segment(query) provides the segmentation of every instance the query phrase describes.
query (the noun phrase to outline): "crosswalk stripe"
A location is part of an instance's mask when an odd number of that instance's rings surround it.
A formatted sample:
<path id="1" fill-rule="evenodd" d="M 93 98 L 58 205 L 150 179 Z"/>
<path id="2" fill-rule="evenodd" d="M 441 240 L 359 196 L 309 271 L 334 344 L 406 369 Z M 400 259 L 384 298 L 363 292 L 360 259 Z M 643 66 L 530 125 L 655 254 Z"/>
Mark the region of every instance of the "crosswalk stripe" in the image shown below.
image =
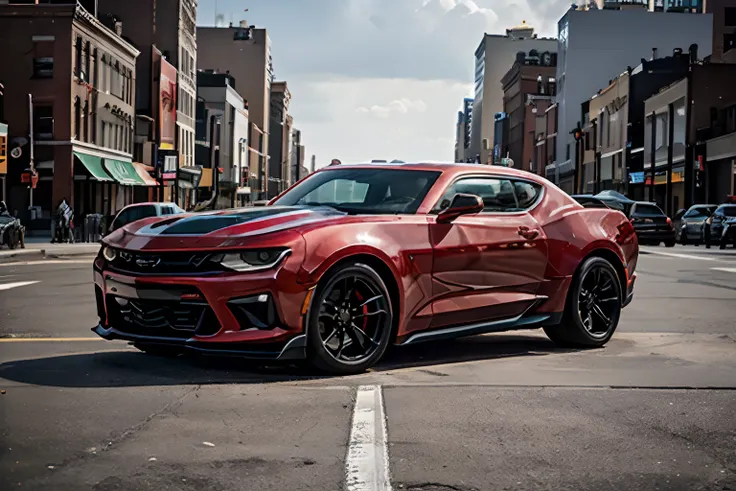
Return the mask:
<path id="1" fill-rule="evenodd" d="M 387 442 L 387 435 L 382 390 L 380 386 L 359 386 L 357 390 L 346 462 L 346 488 L 351 491 L 391 491 Z"/>
<path id="2" fill-rule="evenodd" d="M 34 284 L 39 283 L 39 281 L 25 281 L 21 282 L 14 282 L 10 283 L 0 284 L 0 291 L 5 290 L 13 289 L 14 288 L 26 286 Z"/>
<path id="3" fill-rule="evenodd" d="M 732 273 L 736 273 L 736 268 L 711 268 L 711 270 L 719 271 L 724 272 Z"/>

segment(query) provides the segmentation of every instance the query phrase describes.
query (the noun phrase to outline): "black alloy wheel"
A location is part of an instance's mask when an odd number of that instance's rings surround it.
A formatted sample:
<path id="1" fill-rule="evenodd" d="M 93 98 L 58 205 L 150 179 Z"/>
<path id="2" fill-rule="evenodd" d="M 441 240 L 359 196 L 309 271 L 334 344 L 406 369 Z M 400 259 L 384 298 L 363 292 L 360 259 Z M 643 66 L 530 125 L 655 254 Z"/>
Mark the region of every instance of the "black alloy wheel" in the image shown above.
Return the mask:
<path id="1" fill-rule="evenodd" d="M 615 286 L 618 280 L 614 270 L 599 265 L 588 270 L 582 280 L 578 295 L 578 314 L 583 325 L 590 336 L 597 339 L 605 337 L 614 326 L 614 321 L 621 308 L 620 296 Z"/>
<path id="2" fill-rule="evenodd" d="M 623 303 L 623 295 L 621 283 L 618 274 L 608 260 L 598 257 L 591 257 L 584 262 L 570 288 L 563 320 L 560 325 L 545 328 L 545 332 L 553 342 L 562 346 L 581 347 L 601 347 L 609 340 L 617 328 Z"/>
<path id="3" fill-rule="evenodd" d="M 340 267 L 329 273 L 320 284 L 313 300 L 309 315 L 307 329 L 309 362 L 319 370 L 336 374 L 349 374 L 362 372 L 377 362 L 385 352 L 391 337 L 392 325 L 392 309 L 388 291 L 380 275 L 368 265 L 357 263 L 352 263 Z"/>

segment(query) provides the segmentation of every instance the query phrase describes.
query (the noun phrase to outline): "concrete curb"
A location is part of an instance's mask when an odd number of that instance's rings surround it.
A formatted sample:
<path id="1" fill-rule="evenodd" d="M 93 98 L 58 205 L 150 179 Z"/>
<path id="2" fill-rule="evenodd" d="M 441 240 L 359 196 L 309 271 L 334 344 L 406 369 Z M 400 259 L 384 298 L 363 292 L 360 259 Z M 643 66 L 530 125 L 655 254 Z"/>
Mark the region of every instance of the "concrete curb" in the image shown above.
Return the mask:
<path id="1" fill-rule="evenodd" d="M 71 258 L 73 257 L 95 255 L 99 250 L 99 244 L 92 246 L 80 246 L 71 250 L 45 249 L 25 249 L 15 250 L 11 252 L 0 255 L 0 263 L 16 262 L 21 260 L 56 259 Z"/>

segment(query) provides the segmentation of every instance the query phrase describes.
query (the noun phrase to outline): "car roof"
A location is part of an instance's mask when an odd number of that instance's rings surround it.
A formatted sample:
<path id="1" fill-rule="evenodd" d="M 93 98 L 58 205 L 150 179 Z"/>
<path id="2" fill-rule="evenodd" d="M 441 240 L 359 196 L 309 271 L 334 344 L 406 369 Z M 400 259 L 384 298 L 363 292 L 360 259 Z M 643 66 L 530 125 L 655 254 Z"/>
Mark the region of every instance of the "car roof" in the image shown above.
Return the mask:
<path id="1" fill-rule="evenodd" d="M 495 165 L 472 164 L 464 163 L 432 162 L 395 162 L 393 163 L 368 163 L 342 164 L 338 166 L 329 166 L 319 169 L 319 172 L 328 171 L 341 171 L 345 169 L 400 169 L 426 171 L 435 171 L 459 174 L 476 172 L 493 173 L 500 175 L 511 177 L 527 178 L 532 177 L 540 179 L 540 175 L 518 169 Z"/>

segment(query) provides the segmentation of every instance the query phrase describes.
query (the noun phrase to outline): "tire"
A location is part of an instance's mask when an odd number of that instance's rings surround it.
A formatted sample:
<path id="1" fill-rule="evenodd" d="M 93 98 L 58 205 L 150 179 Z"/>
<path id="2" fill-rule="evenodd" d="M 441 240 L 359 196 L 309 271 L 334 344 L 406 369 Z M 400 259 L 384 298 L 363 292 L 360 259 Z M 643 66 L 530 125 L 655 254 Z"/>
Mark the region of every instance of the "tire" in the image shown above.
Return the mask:
<path id="1" fill-rule="evenodd" d="M 594 348 L 604 346 L 610 339 L 617 328 L 623 303 L 623 295 L 620 279 L 614 267 L 605 259 L 598 257 L 591 257 L 584 262 L 576 274 L 568 292 L 568 296 L 562 322 L 556 326 L 545 327 L 544 330 L 548 337 L 556 344 L 563 347 L 584 348 Z M 608 324 L 600 316 L 589 309 L 589 304 L 584 304 L 586 296 L 584 290 L 593 290 L 593 284 L 600 291 L 593 296 L 599 298 L 594 302 L 608 319 Z M 590 330 L 585 324 L 591 325 Z"/>
<path id="2" fill-rule="evenodd" d="M 665 247 L 672 248 L 670 247 L 675 247 L 676 243 L 675 239 L 669 241 L 665 241 Z"/>
<path id="3" fill-rule="evenodd" d="M 147 354 L 152 356 L 172 358 L 180 355 L 183 353 L 183 349 L 172 346 L 152 344 L 138 343 L 134 343 L 135 348 Z"/>
<path id="4" fill-rule="evenodd" d="M 381 276 L 372 268 L 365 264 L 356 262 L 341 265 L 328 272 L 320 282 L 314 296 L 307 319 L 307 362 L 319 371 L 339 375 L 361 373 L 379 361 L 384 354 L 392 338 L 393 313 L 389 292 Z"/>

